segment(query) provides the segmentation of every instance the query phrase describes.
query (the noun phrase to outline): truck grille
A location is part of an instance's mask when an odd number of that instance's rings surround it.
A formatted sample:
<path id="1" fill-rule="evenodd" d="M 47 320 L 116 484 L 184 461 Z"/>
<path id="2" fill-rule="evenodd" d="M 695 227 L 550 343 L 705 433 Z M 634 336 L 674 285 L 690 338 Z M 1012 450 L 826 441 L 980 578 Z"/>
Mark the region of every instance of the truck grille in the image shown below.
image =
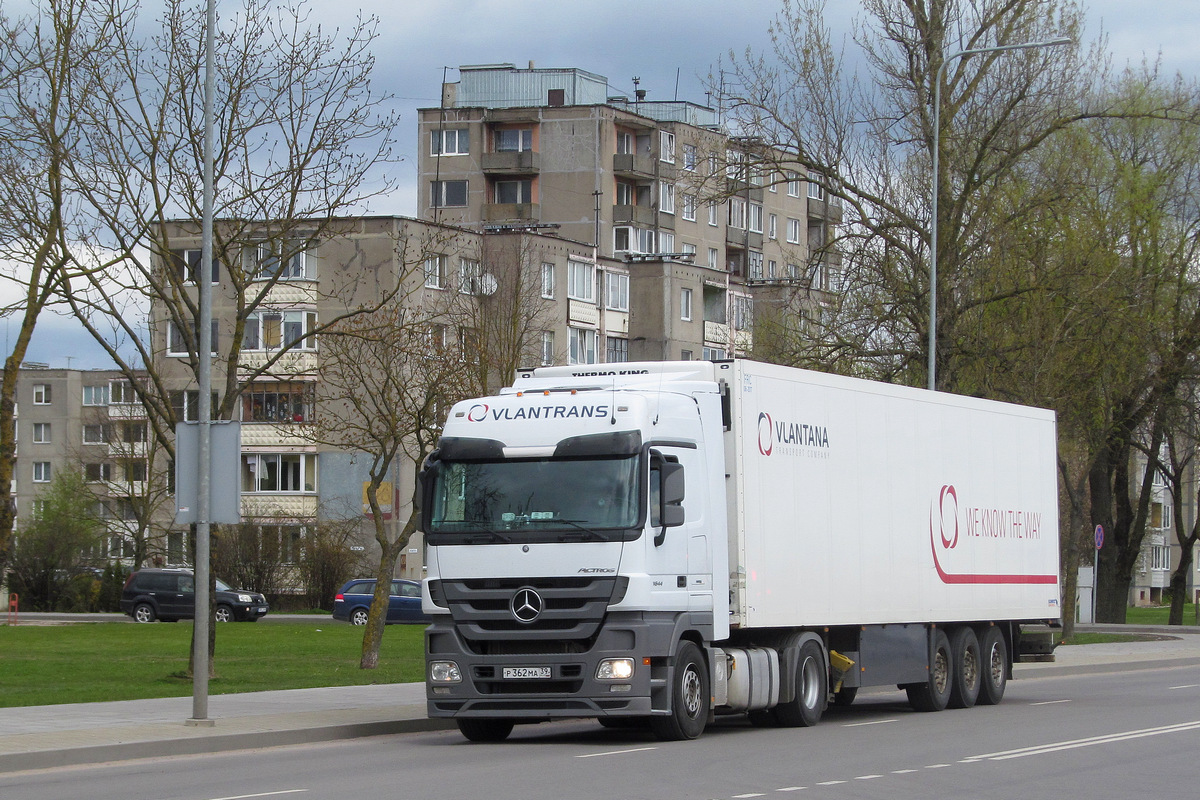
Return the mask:
<path id="1" fill-rule="evenodd" d="M 623 599 L 628 579 L 612 577 L 570 577 L 560 578 L 441 580 L 431 590 L 444 599 L 461 636 L 473 644 L 510 652 L 529 652 L 534 640 L 542 640 L 556 652 L 573 652 L 574 648 L 564 648 L 564 643 L 590 640 L 595 636 L 610 604 Z M 522 589 L 532 589 L 536 594 L 537 615 L 530 621 L 523 621 L 514 614 L 514 598 Z M 521 646 L 513 648 L 513 642 L 522 642 Z"/>

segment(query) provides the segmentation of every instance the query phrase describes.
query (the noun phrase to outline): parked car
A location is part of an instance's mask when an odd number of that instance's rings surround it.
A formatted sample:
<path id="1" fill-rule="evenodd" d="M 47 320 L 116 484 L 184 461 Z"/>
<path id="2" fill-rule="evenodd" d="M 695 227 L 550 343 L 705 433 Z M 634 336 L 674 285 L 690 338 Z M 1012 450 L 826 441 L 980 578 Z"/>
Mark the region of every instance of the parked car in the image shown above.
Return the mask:
<path id="1" fill-rule="evenodd" d="M 120 602 L 121 610 L 137 622 L 170 621 L 195 617 L 194 575 L 190 569 L 144 569 L 132 573 L 126 581 Z M 218 622 L 237 621 L 256 621 L 268 613 L 269 607 L 265 597 L 261 594 L 233 588 L 216 578 L 215 617 Z"/>
<path id="2" fill-rule="evenodd" d="M 332 617 L 337 620 L 348 621 L 355 625 L 366 625 L 376 583 L 376 579 L 355 579 L 346 583 L 335 596 Z M 386 623 L 428 623 L 431 619 L 421 610 L 421 587 L 419 582 L 401 579 L 393 579 L 386 618 Z"/>

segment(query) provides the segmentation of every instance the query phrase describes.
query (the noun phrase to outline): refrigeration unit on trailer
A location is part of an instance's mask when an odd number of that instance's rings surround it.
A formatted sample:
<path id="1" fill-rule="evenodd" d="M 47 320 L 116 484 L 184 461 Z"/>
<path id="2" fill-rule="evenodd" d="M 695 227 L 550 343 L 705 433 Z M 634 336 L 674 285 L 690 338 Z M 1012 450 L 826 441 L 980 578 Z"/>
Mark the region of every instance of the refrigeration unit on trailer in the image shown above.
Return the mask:
<path id="1" fill-rule="evenodd" d="M 422 471 L 423 526 L 429 553 L 424 605 L 433 620 L 425 635 L 429 716 L 454 719 L 470 740 L 502 740 L 516 724 L 579 716 L 609 725 L 648 724 L 663 739 L 694 738 L 715 715 L 747 713 L 756 724 L 813 725 L 829 703 L 850 703 L 861 686 L 898 686 L 914 708 L 929 711 L 1000 702 L 1021 644 L 1022 623 L 1054 623 L 1060 618 L 1054 415 L 1049 411 L 739 360 L 553 367 L 522 371 L 508 390 L 454 405 L 437 448 Z"/>

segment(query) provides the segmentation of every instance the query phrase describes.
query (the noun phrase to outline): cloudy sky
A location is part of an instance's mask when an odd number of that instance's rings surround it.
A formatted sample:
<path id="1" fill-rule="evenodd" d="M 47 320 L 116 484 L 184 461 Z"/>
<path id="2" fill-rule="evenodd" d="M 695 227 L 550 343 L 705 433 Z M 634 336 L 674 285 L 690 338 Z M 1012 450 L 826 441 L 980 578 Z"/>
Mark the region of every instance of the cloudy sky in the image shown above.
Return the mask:
<path id="1" fill-rule="evenodd" d="M 402 120 L 400 188 L 392 198 L 375 202 L 372 213 L 412 215 L 416 206 L 416 109 L 438 104 L 444 71 L 453 82 L 459 65 L 501 63 L 549 68 L 576 67 L 606 76 L 614 92 L 632 95 L 634 75 L 651 100 L 680 99 L 706 103 L 704 79 L 724 54 L 768 47 L 767 27 L 781 5 L 779 0 L 601 0 L 458 0 L 452 3 L 382 2 L 362 4 L 363 13 L 379 17 L 377 86 L 395 95 Z M 1151 8 L 1129 0 L 1092 0 L 1086 4 L 1089 38 L 1105 33 L 1117 64 L 1161 57 L 1166 71 L 1200 78 L 1200 4 L 1195 0 L 1160 0 Z M 40 324 L 28 359 L 60 367 L 106 367 L 105 356 L 67 320 L 47 316 Z M 312 0 L 313 20 L 328 28 L 347 24 L 354 5 L 343 0 Z M 834 32 L 847 33 L 860 5 L 854 0 L 827 0 L 827 16 Z M 233 2 L 218 0 L 218 9 Z"/>

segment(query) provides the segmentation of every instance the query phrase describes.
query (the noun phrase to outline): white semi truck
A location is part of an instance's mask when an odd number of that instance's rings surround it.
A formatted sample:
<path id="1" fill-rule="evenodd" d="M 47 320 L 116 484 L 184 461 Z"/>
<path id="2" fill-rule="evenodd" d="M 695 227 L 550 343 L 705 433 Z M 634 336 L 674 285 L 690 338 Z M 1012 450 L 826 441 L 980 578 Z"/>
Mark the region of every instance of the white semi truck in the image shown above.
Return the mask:
<path id="1" fill-rule="evenodd" d="M 577 717 L 613 726 L 645 722 L 663 739 L 694 739 L 716 715 L 747 713 L 755 724 L 814 725 L 830 703 L 850 703 L 861 686 L 900 686 L 915 709 L 927 711 L 1000 702 L 1027 623 L 1056 624 L 1060 615 L 1054 415 L 1049 411 L 740 360 L 551 367 L 522 371 L 509 390 L 455 405 L 422 475 L 423 526 L 429 553 L 423 605 L 433 620 L 426 633 L 428 715 L 454 719 L 468 740 L 503 740 L 516 724 Z"/>

